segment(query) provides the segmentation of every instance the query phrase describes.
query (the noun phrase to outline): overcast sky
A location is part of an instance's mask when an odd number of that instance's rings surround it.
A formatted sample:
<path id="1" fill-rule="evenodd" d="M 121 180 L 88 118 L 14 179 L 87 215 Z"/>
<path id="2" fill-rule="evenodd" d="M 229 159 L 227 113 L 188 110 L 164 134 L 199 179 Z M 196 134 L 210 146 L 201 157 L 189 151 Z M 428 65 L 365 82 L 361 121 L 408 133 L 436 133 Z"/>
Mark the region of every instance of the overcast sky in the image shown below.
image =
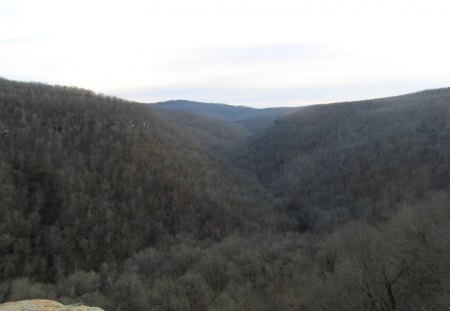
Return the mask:
<path id="1" fill-rule="evenodd" d="M 144 1 L 46 0 L 40 1 L 0 0 L 0 76 L 11 79 L 77 86 L 108 94 L 142 102 L 181 99 L 249 105 L 254 107 L 291 106 L 388 96 L 431 88 L 450 86 L 450 0 L 376 0 L 152 0 Z"/>

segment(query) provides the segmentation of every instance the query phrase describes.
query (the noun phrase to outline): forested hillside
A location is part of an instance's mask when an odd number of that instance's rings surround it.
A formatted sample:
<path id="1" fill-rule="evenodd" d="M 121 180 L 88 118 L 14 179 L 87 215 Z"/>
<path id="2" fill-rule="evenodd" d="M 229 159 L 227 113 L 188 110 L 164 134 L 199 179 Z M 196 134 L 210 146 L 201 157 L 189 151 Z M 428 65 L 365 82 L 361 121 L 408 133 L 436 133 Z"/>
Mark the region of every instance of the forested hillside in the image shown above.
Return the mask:
<path id="1" fill-rule="evenodd" d="M 200 145 L 209 149 L 213 149 L 216 155 L 223 155 L 223 150 L 232 143 L 240 140 L 249 135 L 249 131 L 242 126 L 231 121 L 208 117 L 201 114 L 186 112 L 181 110 L 163 109 L 152 109 L 153 113 L 159 116 L 159 118 L 170 124 L 181 132 L 185 134 L 189 135 L 190 139 L 195 141 Z"/>
<path id="2" fill-rule="evenodd" d="M 63 275 L 79 270 L 98 270 L 105 264 L 119 264 L 139 249 L 164 244 L 174 235 L 189 235 L 198 240 L 220 238 L 235 232 L 247 232 L 268 224 L 256 215 L 262 211 L 273 222 L 270 205 L 264 208 L 259 196 L 249 196 L 242 187 L 211 159 L 201 147 L 171 126 L 163 122 L 143 105 L 126 102 L 119 99 L 96 95 L 92 92 L 80 89 L 20 83 L 0 80 L 1 115 L 0 120 L 0 136 L 1 233 L 2 241 L 0 271 L 4 279 L 24 276 L 43 281 L 53 281 Z"/>
<path id="3" fill-rule="evenodd" d="M 240 143 L 234 155 L 235 161 L 255 172 L 263 183 L 272 189 L 276 195 L 284 199 L 286 207 L 299 221 L 299 230 L 317 229 L 322 230 L 351 219 L 363 219 L 373 222 L 389 219 L 400 201 L 413 202 L 431 190 L 450 190 L 450 89 L 441 89 L 385 99 L 327 105 L 310 106 L 280 119 L 269 129 Z"/>
<path id="4" fill-rule="evenodd" d="M 16 82 L 0 79 L 0 302 L 27 299 L 53 299 L 65 304 L 82 303 L 116 311 L 164 310 L 448 310 L 450 303 L 450 196 L 449 192 L 450 154 L 450 89 L 438 90 L 378 100 L 307 107 L 291 114 L 282 109 L 256 111 L 250 108 L 201 104 L 207 111 L 174 107 L 168 108 L 134 103 L 75 88 Z"/>

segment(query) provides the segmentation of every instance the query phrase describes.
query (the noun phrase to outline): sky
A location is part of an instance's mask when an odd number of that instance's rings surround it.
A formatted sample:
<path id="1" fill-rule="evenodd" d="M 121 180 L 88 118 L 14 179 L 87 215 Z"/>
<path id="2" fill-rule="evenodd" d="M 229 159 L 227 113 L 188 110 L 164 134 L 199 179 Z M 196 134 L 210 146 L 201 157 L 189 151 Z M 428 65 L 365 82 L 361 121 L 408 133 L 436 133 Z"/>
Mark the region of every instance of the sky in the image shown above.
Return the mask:
<path id="1" fill-rule="evenodd" d="M 183 99 L 260 107 L 293 106 L 363 99 L 396 95 L 427 89 L 450 86 L 450 1 L 446 0 L 235 0 L 129 0 L 125 1 L 81 0 L 0 0 L 0 76 L 9 79 L 75 86 L 140 102 L 153 102 L 176 99 Z"/>

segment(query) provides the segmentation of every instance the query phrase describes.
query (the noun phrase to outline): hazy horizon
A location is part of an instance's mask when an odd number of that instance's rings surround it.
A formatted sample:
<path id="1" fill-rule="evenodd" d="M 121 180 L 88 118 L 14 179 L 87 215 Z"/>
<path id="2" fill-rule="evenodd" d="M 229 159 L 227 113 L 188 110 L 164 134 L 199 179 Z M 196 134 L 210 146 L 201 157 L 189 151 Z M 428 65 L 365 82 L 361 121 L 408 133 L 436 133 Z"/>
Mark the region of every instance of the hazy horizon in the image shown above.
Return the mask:
<path id="1" fill-rule="evenodd" d="M 445 39 L 450 23 L 447 17 L 450 12 L 450 3 L 442 0 L 430 1 L 381 1 L 369 3 L 353 0 L 332 1 L 328 0 L 311 1 L 273 0 L 217 1 L 197 0 L 186 2 L 180 0 L 126 1 L 43 1 L 5 0 L 0 7 L 0 76 L 8 79 L 77 86 L 135 101 L 148 103 L 179 99 L 255 107 L 297 106 L 392 96 L 430 89 L 450 86 L 450 45 Z"/>

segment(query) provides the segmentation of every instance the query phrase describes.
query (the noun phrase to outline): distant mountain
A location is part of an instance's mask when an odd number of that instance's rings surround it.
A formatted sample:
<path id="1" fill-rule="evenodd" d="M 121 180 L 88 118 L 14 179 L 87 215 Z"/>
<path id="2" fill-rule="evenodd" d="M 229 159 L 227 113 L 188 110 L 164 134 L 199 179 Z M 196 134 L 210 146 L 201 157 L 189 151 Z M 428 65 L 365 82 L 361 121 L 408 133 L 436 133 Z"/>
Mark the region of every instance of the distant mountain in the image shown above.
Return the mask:
<path id="1" fill-rule="evenodd" d="M 242 106 L 235 106 L 223 104 L 216 104 L 182 100 L 174 100 L 172 101 L 163 102 L 152 104 L 152 107 L 181 111 L 198 114 L 206 117 L 233 122 L 242 126 L 251 132 L 255 132 L 272 125 L 273 121 L 285 115 L 296 111 L 300 109 L 299 107 L 290 107 L 270 108 L 258 109 Z"/>
<path id="2" fill-rule="evenodd" d="M 322 228 L 334 223 L 356 218 L 379 220 L 389 218 L 395 205 L 402 200 L 415 200 L 430 190 L 450 190 L 450 89 L 440 89 L 389 98 L 306 107 L 297 112 L 278 119 L 272 127 L 239 143 L 232 160 L 257 174 L 260 180 L 286 201 L 286 207 L 298 218 L 301 230 L 315 226 Z"/>
<path id="3" fill-rule="evenodd" d="M 197 102 L 193 101 L 181 100 L 170 100 L 172 101 L 160 102 L 151 105 L 161 108 L 175 110 L 179 110 L 187 112 L 195 113 L 218 119 L 231 120 L 236 120 L 244 118 L 255 115 L 257 113 L 257 109 L 252 108 L 243 106 L 235 106 L 223 104 L 209 103 Z"/>

